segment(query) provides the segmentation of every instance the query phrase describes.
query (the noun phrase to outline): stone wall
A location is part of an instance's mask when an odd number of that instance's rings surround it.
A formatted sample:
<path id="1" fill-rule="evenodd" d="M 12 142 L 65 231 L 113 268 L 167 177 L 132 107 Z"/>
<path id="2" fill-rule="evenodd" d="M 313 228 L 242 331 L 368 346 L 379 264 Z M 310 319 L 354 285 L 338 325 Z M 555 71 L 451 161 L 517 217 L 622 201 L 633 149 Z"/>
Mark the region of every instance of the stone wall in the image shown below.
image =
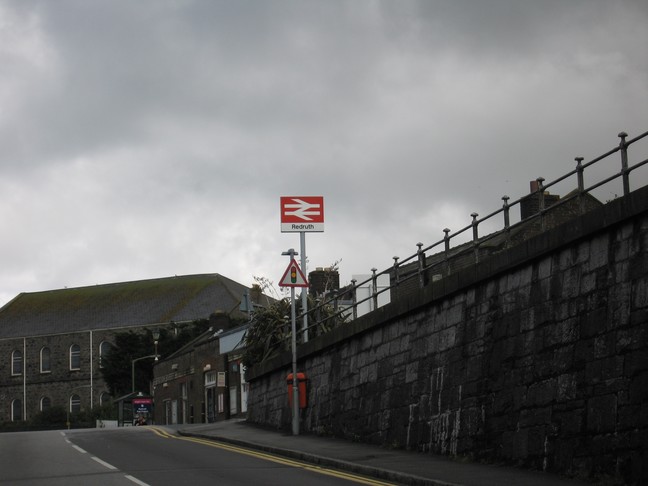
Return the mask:
<path id="1" fill-rule="evenodd" d="M 301 430 L 389 446 L 511 464 L 591 478 L 610 477 L 625 484 L 641 484 L 648 479 L 648 332 L 648 190 L 642 189 L 464 270 L 429 285 L 299 348 L 299 369 L 308 375 L 308 406 L 301 415 Z M 248 421 L 290 430 L 291 413 L 288 406 L 285 377 L 290 371 L 290 355 L 284 355 L 251 370 Z"/>

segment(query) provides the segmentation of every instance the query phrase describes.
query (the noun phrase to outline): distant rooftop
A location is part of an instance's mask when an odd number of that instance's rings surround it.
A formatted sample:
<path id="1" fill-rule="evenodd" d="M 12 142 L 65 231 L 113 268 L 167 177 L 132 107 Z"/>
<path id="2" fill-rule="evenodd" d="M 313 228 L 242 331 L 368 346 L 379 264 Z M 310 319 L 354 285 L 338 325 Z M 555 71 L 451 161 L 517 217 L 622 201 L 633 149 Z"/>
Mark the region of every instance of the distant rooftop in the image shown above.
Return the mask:
<path id="1" fill-rule="evenodd" d="M 9 338 L 68 333 L 80 331 L 149 326 L 207 318 L 216 311 L 221 311 L 233 317 L 246 317 L 239 310 L 239 305 L 248 288 L 219 274 L 200 274 L 64 289 L 20 294 L 0 309 L 0 338 Z"/>

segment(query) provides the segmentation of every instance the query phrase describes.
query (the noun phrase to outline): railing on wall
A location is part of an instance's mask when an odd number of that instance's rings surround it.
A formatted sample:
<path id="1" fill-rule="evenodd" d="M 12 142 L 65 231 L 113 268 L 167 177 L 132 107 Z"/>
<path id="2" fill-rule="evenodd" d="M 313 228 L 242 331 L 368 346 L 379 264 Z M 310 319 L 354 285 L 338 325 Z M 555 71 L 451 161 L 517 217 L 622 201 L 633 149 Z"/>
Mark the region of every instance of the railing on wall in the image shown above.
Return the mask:
<path id="1" fill-rule="evenodd" d="M 536 179 L 537 186 L 536 190 L 510 203 L 510 196 L 502 196 L 503 204 L 501 208 L 480 218 L 476 212 L 471 214 L 472 221 L 466 226 L 453 233 L 447 228 L 443 229 L 444 234 L 443 238 L 428 246 L 418 242 L 416 252 L 403 260 L 394 255 L 394 264 L 379 272 L 376 268 L 372 268 L 370 277 L 360 282 L 352 280 L 352 285 L 320 300 L 316 306 L 308 311 L 310 325 L 308 329 L 317 332 L 323 325 L 327 328 L 333 327 L 335 323 L 357 317 L 358 306 L 369 301 L 370 309 L 378 308 L 378 298 L 380 294 L 394 290 L 413 280 L 419 288 L 425 287 L 429 281 L 429 275 L 440 278 L 452 272 L 450 259 L 467 258 L 473 263 L 479 263 L 480 249 L 496 238 L 506 246 L 510 241 L 510 235 L 520 226 L 534 220 L 541 230 L 546 229 L 548 212 L 553 211 L 562 205 L 575 204 L 581 214 L 585 211 L 584 200 L 586 196 L 602 186 L 620 178 L 625 196 L 630 193 L 630 174 L 637 169 L 648 164 L 648 158 L 629 166 L 628 157 L 628 147 L 648 136 L 648 131 L 627 141 L 628 133 L 622 132 L 617 135 L 621 139 L 617 147 L 583 164 L 584 157 L 575 157 L 576 165 L 575 169 L 549 183 L 542 177 Z M 585 170 L 617 153 L 620 153 L 621 167 L 619 171 L 587 187 L 585 185 Z M 545 194 L 548 189 L 576 176 L 576 190 L 561 198 L 548 208 L 545 203 Z M 539 207 L 536 213 L 517 223 L 511 225 L 511 208 L 521 205 L 524 200 L 530 197 L 537 197 Z M 502 218 L 503 224 L 502 229 L 483 237 L 479 236 L 479 226 L 488 221 L 493 222 L 495 218 Z M 368 287 L 372 289 L 370 295 L 362 299 L 357 299 L 358 289 Z M 389 275 L 390 285 L 379 287 L 378 280 L 381 275 Z M 450 244 L 462 238 L 469 240 L 454 247 Z M 432 250 L 437 250 L 431 259 L 426 256 Z M 329 312 L 322 312 L 326 306 Z"/>

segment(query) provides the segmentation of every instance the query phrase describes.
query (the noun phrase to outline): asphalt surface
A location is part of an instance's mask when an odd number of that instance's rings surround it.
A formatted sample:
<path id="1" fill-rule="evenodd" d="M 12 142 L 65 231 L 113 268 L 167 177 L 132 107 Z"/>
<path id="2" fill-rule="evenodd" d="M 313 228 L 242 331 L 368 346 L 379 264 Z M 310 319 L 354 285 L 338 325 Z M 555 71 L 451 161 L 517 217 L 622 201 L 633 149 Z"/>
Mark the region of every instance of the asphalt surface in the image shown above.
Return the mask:
<path id="1" fill-rule="evenodd" d="M 207 424 L 185 424 L 176 426 L 180 435 L 212 439 L 300 460 L 314 464 L 364 475 L 404 485 L 465 486 L 503 486 L 507 485 L 524 486 L 582 486 L 589 483 L 565 478 L 557 475 L 518 468 L 456 461 L 445 456 L 390 449 L 339 439 L 304 434 L 296 436 L 285 432 L 258 427 L 243 420 L 230 420 Z"/>

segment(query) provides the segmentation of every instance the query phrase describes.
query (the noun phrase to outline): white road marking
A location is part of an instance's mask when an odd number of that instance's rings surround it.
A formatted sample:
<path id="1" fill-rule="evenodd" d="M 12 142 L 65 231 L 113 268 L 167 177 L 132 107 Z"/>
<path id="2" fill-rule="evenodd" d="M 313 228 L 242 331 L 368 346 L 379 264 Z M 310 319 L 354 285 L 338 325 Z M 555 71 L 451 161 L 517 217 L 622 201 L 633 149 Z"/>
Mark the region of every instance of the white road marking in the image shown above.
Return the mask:
<path id="1" fill-rule="evenodd" d="M 114 466 L 98 458 L 99 457 L 92 456 L 91 458 L 100 464 L 109 469 L 113 470 L 117 470 L 118 469 Z"/>
<path id="2" fill-rule="evenodd" d="M 140 486 L 149 486 L 148 483 L 143 482 L 134 477 L 129 475 L 125 475 L 125 477 L 136 484 Z"/>
<path id="3" fill-rule="evenodd" d="M 93 460 L 110 470 L 119 470 L 116 467 L 106 462 L 95 456 L 90 456 Z M 149 484 L 142 481 L 130 475 L 125 475 L 124 477 L 136 484 L 140 486 L 150 486 Z M 85 450 L 78 446 L 71 443 L 64 432 L 61 432 L 61 434 L 65 439 L 66 442 L 72 445 L 72 447 L 82 454 L 88 454 Z"/>

